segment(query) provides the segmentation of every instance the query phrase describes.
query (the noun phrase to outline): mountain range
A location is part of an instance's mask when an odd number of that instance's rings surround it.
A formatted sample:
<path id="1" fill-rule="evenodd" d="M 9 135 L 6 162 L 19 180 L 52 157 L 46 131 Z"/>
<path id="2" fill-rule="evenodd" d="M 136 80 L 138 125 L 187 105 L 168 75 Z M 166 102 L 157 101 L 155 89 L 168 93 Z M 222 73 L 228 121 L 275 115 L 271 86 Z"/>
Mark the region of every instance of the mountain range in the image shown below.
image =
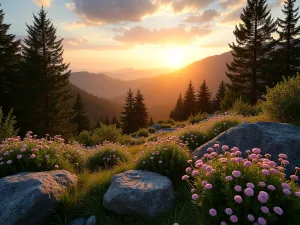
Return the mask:
<path id="1" fill-rule="evenodd" d="M 226 63 L 229 63 L 233 60 L 230 51 L 222 54 L 208 57 L 199 61 L 197 61 L 181 69 L 151 77 L 131 80 L 124 80 L 113 78 L 104 74 L 98 74 L 86 72 L 76 72 L 71 74 L 70 82 L 86 92 L 98 97 L 102 97 L 102 100 L 111 106 L 115 106 L 114 110 L 122 109 L 121 107 L 124 103 L 127 91 L 131 88 L 135 93 L 139 88 L 144 96 L 150 117 L 151 115 L 154 120 L 164 119 L 168 118 L 171 110 L 175 105 L 177 99 L 180 93 L 184 94 L 189 82 L 192 81 L 196 91 L 198 90 L 201 83 L 205 80 L 210 90 L 214 96 L 222 79 L 226 82 L 229 81 L 225 73 L 226 71 Z M 129 72 L 128 76 L 130 76 L 130 70 L 125 72 Z M 110 109 L 108 113 L 113 113 Z"/>

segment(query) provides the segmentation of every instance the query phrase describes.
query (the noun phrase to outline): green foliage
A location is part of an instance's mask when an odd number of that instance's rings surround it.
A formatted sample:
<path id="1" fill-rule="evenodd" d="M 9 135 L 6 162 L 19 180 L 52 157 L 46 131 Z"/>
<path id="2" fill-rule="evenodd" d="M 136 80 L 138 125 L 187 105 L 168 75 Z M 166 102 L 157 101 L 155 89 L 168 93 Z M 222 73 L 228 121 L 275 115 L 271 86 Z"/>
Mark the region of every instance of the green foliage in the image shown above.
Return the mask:
<path id="1" fill-rule="evenodd" d="M 194 150 L 198 147 L 207 142 L 210 140 L 206 132 L 194 130 L 188 130 L 184 132 L 183 132 L 181 137 L 180 138 L 182 142 L 183 143 L 187 146 L 189 150 L 193 151 Z"/>
<path id="2" fill-rule="evenodd" d="M 117 128 L 116 125 L 103 125 L 102 123 L 100 128 L 97 128 L 92 131 L 92 139 L 94 143 L 98 145 L 101 144 L 106 141 L 110 142 L 114 142 L 117 143 L 120 139 L 122 135 L 122 130 L 121 128 Z"/>
<path id="3" fill-rule="evenodd" d="M 190 82 L 186 91 L 184 98 L 183 106 L 184 106 L 183 120 L 187 119 L 190 116 L 195 114 L 197 110 L 196 107 L 196 97 L 194 87 L 191 81 Z"/>
<path id="4" fill-rule="evenodd" d="M 154 134 L 156 131 L 156 129 L 152 127 L 150 127 L 149 126 L 148 131 L 150 134 Z"/>
<path id="5" fill-rule="evenodd" d="M 248 218 L 249 214 L 253 215 L 256 222 L 259 217 L 266 219 L 265 223 L 261 222 L 260 224 L 283 224 L 292 225 L 300 223 L 300 198 L 296 196 L 295 192 L 300 192 L 299 186 L 293 181 L 286 180 L 279 168 L 269 158 L 263 158 L 259 149 L 253 150 L 253 154 L 258 160 L 252 160 L 250 154 L 244 159 L 239 157 L 241 153 L 237 148 L 233 148 L 231 152 L 227 151 L 220 153 L 221 149 L 211 150 L 213 152 L 206 154 L 213 159 L 211 160 L 204 158 L 195 162 L 195 160 L 190 160 L 191 164 L 187 169 L 187 176 L 183 176 L 183 180 L 187 180 L 193 192 L 192 198 L 195 205 L 199 207 L 199 211 L 201 211 L 200 224 L 206 225 L 215 224 L 220 224 L 223 220 L 228 224 L 235 224 L 230 221 L 236 216 L 237 218 L 236 224 L 246 225 L 253 224 Z M 290 195 L 286 195 L 283 190 L 285 184 L 290 190 Z M 280 207 L 283 212 L 281 216 L 279 212 L 275 212 L 274 207 Z M 270 213 L 263 213 L 262 206 L 267 207 Z M 225 211 L 228 207 L 233 212 Z M 260 198 L 263 194 L 266 198 Z M 240 158 L 242 163 L 237 162 Z M 262 168 L 270 168 L 269 170 Z M 240 192 L 237 188 L 241 188 Z M 261 162 L 264 162 L 262 167 Z"/>
<path id="6" fill-rule="evenodd" d="M 13 114 L 13 110 L 12 109 L 4 119 L 4 117 L 2 109 L 2 107 L 0 107 L 0 142 L 7 138 L 15 136 L 17 133 L 16 129 L 15 131 L 15 126 L 16 122 L 15 117 Z"/>
<path id="7" fill-rule="evenodd" d="M 137 137 L 148 137 L 149 135 L 149 129 L 143 128 L 144 129 L 140 129 L 135 133 Z"/>
<path id="8" fill-rule="evenodd" d="M 86 130 L 88 130 L 90 127 L 90 121 L 87 115 L 86 114 L 85 106 L 83 101 L 79 93 L 77 93 L 77 94 L 72 107 L 73 111 L 73 117 L 72 121 L 76 126 L 76 135 L 78 135 L 81 131 Z"/>
<path id="9" fill-rule="evenodd" d="M 123 162 L 124 162 L 128 163 L 131 158 L 130 154 L 128 153 L 126 148 L 118 145 L 116 144 L 108 144 L 110 145 L 105 145 L 99 149 L 98 149 L 88 158 L 87 163 L 87 167 L 89 171 L 94 172 L 95 172 L 100 169 L 109 169 L 114 167 L 118 165 Z"/>
<path id="10" fill-rule="evenodd" d="M 214 110 L 220 110 L 221 108 L 221 101 L 225 98 L 226 92 L 227 92 L 226 87 L 223 80 L 222 81 L 219 86 L 218 90 L 216 94 L 216 100 L 214 106 Z"/>
<path id="11" fill-rule="evenodd" d="M 136 165 L 136 169 L 140 170 L 144 170 L 156 172 L 165 176 L 167 176 L 174 182 L 178 181 L 178 178 L 184 173 L 184 169 L 187 164 L 188 154 L 186 150 L 175 143 L 162 143 L 158 145 L 154 142 L 155 144 L 148 146 L 144 153 L 139 157 Z"/>
<path id="12" fill-rule="evenodd" d="M 188 119 L 191 124 L 199 123 L 200 122 L 208 118 L 208 114 L 206 113 L 199 113 L 194 116 L 190 116 L 189 119 Z"/>
<path id="13" fill-rule="evenodd" d="M 135 130 L 136 130 L 147 127 L 148 125 L 148 114 L 146 106 L 144 102 L 144 98 L 140 91 L 141 90 L 138 90 L 135 97 L 134 104 L 134 122 Z"/>
<path id="14" fill-rule="evenodd" d="M 197 100 L 197 110 L 198 112 L 207 113 L 211 113 L 212 109 L 211 95 L 212 95 L 208 88 L 208 87 L 205 80 L 204 80 L 198 91 Z"/>
<path id="15" fill-rule="evenodd" d="M 255 116 L 262 112 L 262 109 L 259 104 L 257 104 L 254 106 L 251 105 L 245 102 L 240 98 L 233 103 L 233 106 L 231 110 L 229 110 L 233 113 L 245 116 Z"/>
<path id="16" fill-rule="evenodd" d="M 2 177 L 26 171 L 34 171 L 32 172 L 46 171 L 58 169 L 64 169 L 69 171 L 72 173 L 79 172 L 83 170 L 85 166 L 85 154 L 80 145 L 72 144 L 64 144 L 64 140 L 57 136 L 50 141 L 50 139 L 33 139 L 31 135 L 28 133 L 23 141 L 19 137 L 6 139 L 3 143 L 3 147 L 0 154 L 0 177 Z"/>
<path id="17" fill-rule="evenodd" d="M 213 124 L 211 128 L 207 131 L 208 137 L 210 140 L 227 130 L 239 124 L 240 124 L 240 122 L 236 120 L 228 120 L 224 119 L 226 120 L 219 121 Z"/>
<path id="18" fill-rule="evenodd" d="M 181 121 L 185 119 L 185 112 L 184 105 L 184 101 L 182 97 L 181 92 L 179 96 L 179 97 L 176 103 L 175 109 L 171 111 L 170 118 L 175 120 L 177 121 Z"/>
<path id="19" fill-rule="evenodd" d="M 299 99 L 300 93 L 300 75 L 296 76 L 298 77 L 293 77 L 286 79 L 282 82 L 278 83 L 273 89 L 267 88 L 266 100 L 263 104 L 263 111 L 267 113 L 271 117 L 279 121 L 297 124 L 300 124 L 300 103 Z"/>
<path id="20" fill-rule="evenodd" d="M 80 143 L 86 146 L 91 146 L 95 145 L 95 141 L 94 143 L 92 136 L 92 132 L 88 131 L 83 131 L 78 135 L 77 139 L 79 142 Z"/>

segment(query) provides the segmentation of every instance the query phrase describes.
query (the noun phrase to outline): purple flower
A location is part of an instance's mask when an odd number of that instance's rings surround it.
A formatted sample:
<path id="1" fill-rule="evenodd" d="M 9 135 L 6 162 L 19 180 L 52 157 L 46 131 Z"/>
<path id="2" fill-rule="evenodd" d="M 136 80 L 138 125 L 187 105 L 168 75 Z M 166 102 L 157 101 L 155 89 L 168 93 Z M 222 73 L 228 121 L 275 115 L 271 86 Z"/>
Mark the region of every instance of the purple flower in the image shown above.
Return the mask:
<path id="1" fill-rule="evenodd" d="M 193 170 L 192 173 L 193 178 L 194 177 L 198 175 L 199 175 L 199 171 L 197 170 Z"/>
<path id="2" fill-rule="evenodd" d="M 262 172 L 262 174 L 266 175 L 266 176 L 270 175 L 270 171 L 265 169 L 263 169 Z"/>
<path id="3" fill-rule="evenodd" d="M 7 163 L 8 165 L 12 164 L 12 160 L 8 160 Z"/>
<path id="4" fill-rule="evenodd" d="M 34 159 L 36 157 L 35 154 L 31 154 L 30 157 L 32 159 Z"/>
<path id="5" fill-rule="evenodd" d="M 295 175 L 291 175 L 290 178 L 295 181 L 298 181 L 299 180 L 298 176 Z"/>
<path id="6" fill-rule="evenodd" d="M 205 180 L 203 181 L 202 182 L 202 186 L 204 186 L 209 183 Z"/>
<path id="7" fill-rule="evenodd" d="M 223 221 L 219 224 L 222 225 L 226 225 L 228 224 L 224 221 Z"/>
<path id="8" fill-rule="evenodd" d="M 294 193 L 296 197 L 300 197 L 300 192 L 296 192 Z"/>
<path id="9" fill-rule="evenodd" d="M 269 197 L 268 193 L 267 193 L 264 191 L 260 191 L 258 196 L 258 200 L 262 203 L 266 203 L 268 201 Z"/>
<path id="10" fill-rule="evenodd" d="M 287 159 L 287 155 L 282 153 L 278 155 L 280 156 L 279 157 L 283 159 Z"/>
<path id="11" fill-rule="evenodd" d="M 238 204 L 242 203 L 243 200 L 241 196 L 239 195 L 238 195 L 234 196 L 235 203 L 236 201 Z"/>
<path id="12" fill-rule="evenodd" d="M 245 195 L 249 197 L 254 195 L 254 192 L 252 188 L 246 188 L 244 191 Z"/>
<path id="13" fill-rule="evenodd" d="M 258 186 L 259 185 L 261 187 L 265 187 L 266 184 L 263 182 L 259 182 Z"/>
<path id="14" fill-rule="evenodd" d="M 267 223 L 267 222 L 264 218 L 260 217 L 258 219 L 259 224 L 262 225 L 266 225 Z"/>
<path id="15" fill-rule="evenodd" d="M 193 194 L 192 197 L 193 200 L 197 200 L 199 197 L 199 195 L 197 194 Z"/>
<path id="16" fill-rule="evenodd" d="M 233 212 L 231 208 L 226 208 L 225 211 L 227 215 L 231 215 Z"/>
<path id="17" fill-rule="evenodd" d="M 290 189 L 283 189 L 283 193 L 286 195 L 290 195 L 291 193 Z"/>
<path id="18" fill-rule="evenodd" d="M 236 171 L 236 170 L 232 172 L 232 176 L 235 177 L 240 177 L 241 176 L 241 172 L 240 171 Z"/>
<path id="19" fill-rule="evenodd" d="M 22 159 L 23 156 L 20 154 L 18 156 L 17 154 L 17 159 L 20 159 L 18 160 Z"/>
<path id="20" fill-rule="evenodd" d="M 252 162 L 248 161 L 245 161 L 244 164 L 244 166 L 249 167 L 252 165 Z"/>
<path id="21" fill-rule="evenodd" d="M 247 217 L 249 221 L 254 222 L 255 221 L 255 217 L 251 214 L 248 214 L 248 217 Z"/>
<path id="22" fill-rule="evenodd" d="M 254 189 L 255 187 L 256 186 L 252 183 L 248 183 L 245 185 L 249 188 Z"/>
<path id="23" fill-rule="evenodd" d="M 276 214 L 281 215 L 283 214 L 283 210 L 279 207 L 274 207 L 273 209 Z"/>
<path id="24" fill-rule="evenodd" d="M 283 189 L 290 189 L 290 185 L 286 183 L 282 183 L 281 185 Z"/>
<path id="25" fill-rule="evenodd" d="M 275 186 L 272 185 L 268 185 L 267 188 L 272 191 L 276 190 Z"/>
<path id="26" fill-rule="evenodd" d="M 209 211 L 209 214 L 212 216 L 216 216 L 217 215 L 217 211 L 213 208 L 212 207 Z"/>
<path id="27" fill-rule="evenodd" d="M 226 178 L 224 178 L 228 181 L 232 181 L 233 180 L 232 176 L 226 176 Z"/>
<path id="28" fill-rule="evenodd" d="M 234 223 L 237 223 L 238 221 L 238 217 L 235 215 L 231 215 L 230 217 L 230 221 Z"/>
<path id="29" fill-rule="evenodd" d="M 205 189 L 209 190 L 213 188 L 212 184 L 209 184 L 209 183 L 205 185 Z"/>
<path id="30" fill-rule="evenodd" d="M 260 208 L 263 213 L 268 214 L 269 212 L 269 208 L 265 206 L 263 206 Z"/>
<path id="31" fill-rule="evenodd" d="M 262 151 L 258 148 L 254 148 L 253 147 L 252 152 L 256 154 L 260 154 L 261 152 Z"/>

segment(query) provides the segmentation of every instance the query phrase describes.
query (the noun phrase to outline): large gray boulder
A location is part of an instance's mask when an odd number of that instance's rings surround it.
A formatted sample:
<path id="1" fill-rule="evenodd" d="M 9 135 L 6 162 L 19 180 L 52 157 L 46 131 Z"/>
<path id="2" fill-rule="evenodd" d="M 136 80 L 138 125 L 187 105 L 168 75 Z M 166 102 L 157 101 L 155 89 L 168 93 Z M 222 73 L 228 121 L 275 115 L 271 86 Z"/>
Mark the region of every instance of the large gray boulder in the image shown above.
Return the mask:
<path id="1" fill-rule="evenodd" d="M 135 215 L 140 216 L 153 217 L 163 212 L 168 212 L 172 209 L 174 202 L 174 191 L 172 183 L 168 178 L 154 172 L 131 170 L 126 172 L 119 174 L 113 176 L 111 184 L 104 196 L 103 204 L 105 208 L 119 215 Z"/>
<path id="2" fill-rule="evenodd" d="M 219 143 L 222 145 L 227 145 L 231 148 L 233 147 L 237 147 L 243 152 L 245 157 L 245 151 L 249 149 L 250 150 L 254 148 L 260 148 L 263 154 L 267 153 L 272 155 L 272 160 L 277 162 L 278 154 L 283 153 L 287 154 L 290 163 L 287 167 L 287 172 L 290 173 L 293 171 L 295 166 L 300 166 L 300 128 L 289 124 L 274 123 L 268 122 L 259 122 L 255 123 L 245 123 L 238 126 L 232 128 L 224 132 L 212 140 L 201 146 L 194 151 L 192 155 L 194 156 L 196 155 L 201 158 L 206 152 L 207 148 L 212 147 L 215 143 Z"/>
<path id="3" fill-rule="evenodd" d="M 32 173 L 26 172 L 6 177 L 0 179 L 0 224 L 11 225 L 42 225 L 46 223 L 53 211 L 58 206 L 58 202 L 61 196 L 67 188 L 77 184 L 77 176 L 63 170 L 57 170 L 55 171 Z"/>

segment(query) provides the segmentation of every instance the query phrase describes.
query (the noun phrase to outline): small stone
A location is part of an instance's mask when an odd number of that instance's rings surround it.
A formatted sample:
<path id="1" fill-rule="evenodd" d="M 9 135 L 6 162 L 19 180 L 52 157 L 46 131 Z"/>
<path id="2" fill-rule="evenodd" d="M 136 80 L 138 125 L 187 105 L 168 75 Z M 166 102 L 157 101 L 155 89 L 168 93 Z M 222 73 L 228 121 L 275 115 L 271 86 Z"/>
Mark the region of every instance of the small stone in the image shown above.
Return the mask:
<path id="1" fill-rule="evenodd" d="M 87 220 L 86 225 L 97 225 L 97 221 L 95 216 L 92 216 Z"/>
<path id="2" fill-rule="evenodd" d="M 82 218 L 78 218 L 73 220 L 72 220 L 69 225 L 86 225 L 87 221 L 86 219 Z"/>

